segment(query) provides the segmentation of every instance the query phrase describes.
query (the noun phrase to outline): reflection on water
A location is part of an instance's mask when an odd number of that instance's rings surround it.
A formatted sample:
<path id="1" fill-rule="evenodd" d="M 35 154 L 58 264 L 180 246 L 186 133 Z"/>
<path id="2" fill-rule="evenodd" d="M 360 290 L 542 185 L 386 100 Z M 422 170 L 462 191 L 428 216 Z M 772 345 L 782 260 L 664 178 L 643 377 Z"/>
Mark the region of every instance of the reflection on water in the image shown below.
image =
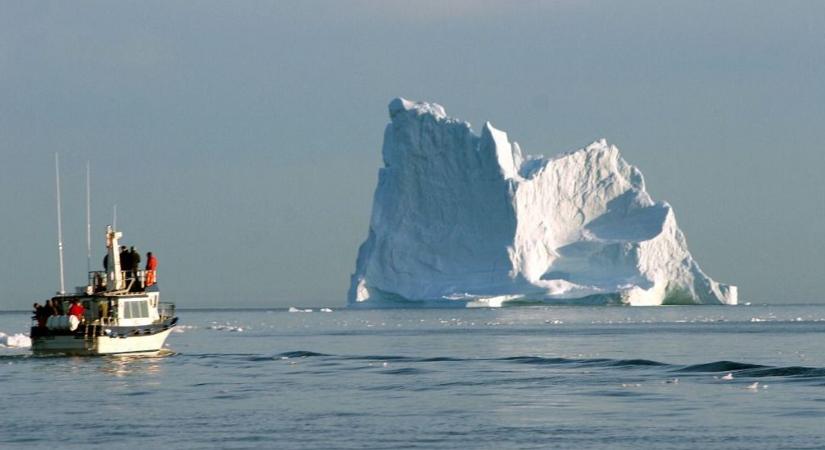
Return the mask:
<path id="1" fill-rule="evenodd" d="M 139 375 L 140 376 L 158 376 L 162 371 L 164 358 L 176 355 L 173 351 L 163 350 L 156 355 L 119 355 L 107 356 L 102 358 L 102 363 L 99 368 L 99 371 L 119 378 L 123 377 Z"/>

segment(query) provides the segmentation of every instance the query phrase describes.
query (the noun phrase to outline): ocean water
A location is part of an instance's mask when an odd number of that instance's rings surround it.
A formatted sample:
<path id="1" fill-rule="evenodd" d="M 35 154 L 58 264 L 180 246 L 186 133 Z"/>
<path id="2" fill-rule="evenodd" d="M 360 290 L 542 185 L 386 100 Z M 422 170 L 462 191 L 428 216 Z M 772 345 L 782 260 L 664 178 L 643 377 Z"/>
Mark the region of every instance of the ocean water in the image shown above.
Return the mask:
<path id="1" fill-rule="evenodd" d="M 735 307 L 536 307 L 465 310 L 414 310 L 302 312 L 279 310 L 179 310 L 182 326 L 169 337 L 166 355 L 159 357 L 32 357 L 27 349 L 0 348 L 0 448 L 156 448 L 179 449 L 226 448 L 491 448 L 732 449 L 825 448 L 825 306 L 743 306 Z M 26 313 L 0 313 L 0 331 L 9 334 L 26 331 L 29 321 Z"/>

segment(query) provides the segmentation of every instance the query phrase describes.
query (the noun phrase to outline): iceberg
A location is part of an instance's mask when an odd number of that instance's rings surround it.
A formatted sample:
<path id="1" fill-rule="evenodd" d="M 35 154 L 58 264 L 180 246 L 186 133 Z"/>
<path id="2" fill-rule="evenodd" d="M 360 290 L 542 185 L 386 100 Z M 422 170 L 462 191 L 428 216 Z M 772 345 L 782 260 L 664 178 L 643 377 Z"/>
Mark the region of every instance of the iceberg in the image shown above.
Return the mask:
<path id="1" fill-rule="evenodd" d="M 602 139 L 576 151 L 548 157 L 526 155 L 507 135 L 487 122 L 478 136 L 468 123 L 448 116 L 441 105 L 396 98 L 389 103 L 390 123 L 386 126 L 382 151 L 383 167 L 379 170 L 367 240 L 360 246 L 348 294 L 349 307 L 490 307 L 525 304 L 615 304 L 638 305 L 688 304 L 737 304 L 737 287 L 710 280 L 691 255 L 670 204 L 653 200 L 646 190 L 642 173 L 622 158 L 617 147 Z"/>

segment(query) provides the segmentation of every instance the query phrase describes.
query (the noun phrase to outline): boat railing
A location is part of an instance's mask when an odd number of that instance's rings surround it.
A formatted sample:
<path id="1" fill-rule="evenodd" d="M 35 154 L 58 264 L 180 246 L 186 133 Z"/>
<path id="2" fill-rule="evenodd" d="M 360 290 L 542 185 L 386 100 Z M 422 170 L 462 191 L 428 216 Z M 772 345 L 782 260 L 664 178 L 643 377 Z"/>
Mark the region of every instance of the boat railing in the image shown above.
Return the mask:
<path id="1" fill-rule="evenodd" d="M 158 313 L 161 320 L 169 319 L 175 317 L 175 303 L 170 303 L 160 302 L 158 305 Z"/>
<path id="2" fill-rule="evenodd" d="M 136 271 L 121 271 L 121 278 L 125 283 L 124 291 L 133 291 L 133 287 L 138 286 L 140 291 L 144 290 L 148 272 L 152 272 L 151 276 L 154 284 L 156 279 L 155 271 L 138 270 Z M 87 294 L 91 294 L 106 291 L 107 287 L 107 271 L 88 271 Z"/>
<path id="3" fill-rule="evenodd" d="M 101 292 L 106 290 L 106 271 L 88 271 L 88 281 L 87 286 L 91 287 L 92 293 L 97 292 Z"/>

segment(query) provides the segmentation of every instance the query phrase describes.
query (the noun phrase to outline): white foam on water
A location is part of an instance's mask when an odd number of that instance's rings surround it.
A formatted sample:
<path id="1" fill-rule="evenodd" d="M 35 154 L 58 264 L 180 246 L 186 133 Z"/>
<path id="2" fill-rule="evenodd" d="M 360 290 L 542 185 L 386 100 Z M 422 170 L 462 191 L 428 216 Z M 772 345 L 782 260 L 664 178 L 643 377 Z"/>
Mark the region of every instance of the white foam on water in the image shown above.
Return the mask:
<path id="1" fill-rule="evenodd" d="M 242 327 L 233 325 L 227 323 L 223 324 L 219 324 L 214 321 L 211 325 L 206 327 L 207 329 L 220 331 L 239 332 L 243 332 L 244 330 Z"/>

